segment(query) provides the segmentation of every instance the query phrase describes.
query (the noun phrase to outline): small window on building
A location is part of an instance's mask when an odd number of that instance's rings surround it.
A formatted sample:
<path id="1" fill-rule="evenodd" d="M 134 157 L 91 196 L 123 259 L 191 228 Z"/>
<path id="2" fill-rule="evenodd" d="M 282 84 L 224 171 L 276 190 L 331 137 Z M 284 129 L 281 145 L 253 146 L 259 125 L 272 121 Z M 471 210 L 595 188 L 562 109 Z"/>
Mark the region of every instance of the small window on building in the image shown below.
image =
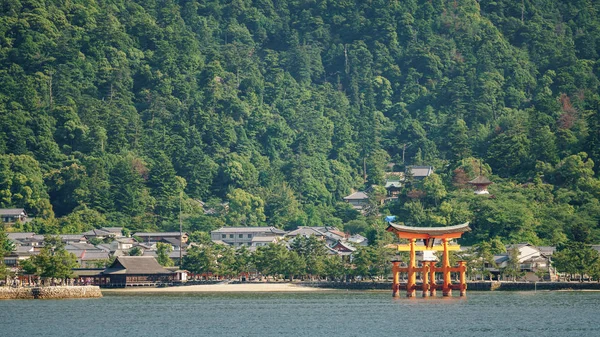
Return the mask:
<path id="1" fill-rule="evenodd" d="M 239 238 L 243 238 L 243 234 L 239 234 L 238 236 Z"/>
<path id="2" fill-rule="evenodd" d="M 247 236 L 248 238 L 252 238 L 252 234 L 248 234 Z"/>
<path id="3" fill-rule="evenodd" d="M 234 238 L 234 236 L 235 235 L 231 234 L 230 233 L 229 238 Z"/>
<path id="4" fill-rule="evenodd" d="M 226 234 L 222 234 L 222 238 L 225 239 L 226 238 Z"/>

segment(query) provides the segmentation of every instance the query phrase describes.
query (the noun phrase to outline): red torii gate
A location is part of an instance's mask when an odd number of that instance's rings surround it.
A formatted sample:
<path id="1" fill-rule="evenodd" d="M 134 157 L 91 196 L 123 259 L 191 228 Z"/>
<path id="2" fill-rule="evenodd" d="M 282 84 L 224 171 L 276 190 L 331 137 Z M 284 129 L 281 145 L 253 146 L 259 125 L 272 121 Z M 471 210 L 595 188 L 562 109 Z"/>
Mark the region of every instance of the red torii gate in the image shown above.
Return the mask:
<path id="1" fill-rule="evenodd" d="M 437 287 L 435 279 L 435 273 L 439 272 L 443 274 L 443 283 L 442 288 L 443 296 L 452 296 L 452 289 L 460 290 L 460 296 L 466 296 L 466 261 L 459 261 L 458 267 L 451 267 L 449 260 L 449 251 L 459 250 L 460 246 L 456 244 L 449 245 L 450 239 L 459 239 L 464 232 L 471 231 L 467 223 L 453 226 L 443 227 L 415 227 L 399 225 L 389 223 L 387 231 L 396 234 L 398 238 L 409 239 L 408 245 L 398 245 L 398 251 L 406 251 L 410 252 L 409 263 L 407 267 L 400 267 L 400 261 L 392 261 L 393 265 L 392 271 L 393 275 L 393 296 L 398 298 L 400 287 L 400 273 L 405 271 L 408 275 L 408 279 L 406 285 L 407 297 L 414 297 L 416 294 L 416 275 L 420 272 L 423 280 L 422 285 L 423 297 L 431 296 L 435 296 Z M 422 261 L 422 267 L 418 268 L 416 264 L 416 251 L 443 251 L 442 267 L 435 267 L 436 261 Z M 451 282 L 451 272 L 460 272 L 460 283 L 453 285 Z M 423 240 L 424 245 L 418 247 L 416 243 L 417 238 Z M 434 245 L 436 239 L 441 240 L 441 245 Z"/>

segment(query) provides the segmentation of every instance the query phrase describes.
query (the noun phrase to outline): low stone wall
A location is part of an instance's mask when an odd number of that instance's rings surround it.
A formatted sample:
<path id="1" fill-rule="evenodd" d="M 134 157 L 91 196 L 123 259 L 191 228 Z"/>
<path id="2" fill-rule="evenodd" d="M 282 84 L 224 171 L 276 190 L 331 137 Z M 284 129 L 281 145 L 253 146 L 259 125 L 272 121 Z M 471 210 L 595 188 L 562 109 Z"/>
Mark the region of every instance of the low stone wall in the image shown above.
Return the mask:
<path id="1" fill-rule="evenodd" d="M 387 290 L 391 291 L 392 287 L 392 282 L 303 282 L 298 285 L 311 287 L 336 289 L 353 290 Z M 487 291 L 494 290 L 495 283 L 490 282 L 475 282 L 471 283 L 467 283 L 467 289 L 473 291 Z M 419 282 L 416 289 L 421 290 Z M 438 283 L 438 289 L 441 289 L 441 283 Z M 404 287 L 407 284 L 403 283 Z"/>
<path id="2" fill-rule="evenodd" d="M 533 282 L 497 282 L 500 284 L 496 290 L 501 291 L 523 291 L 546 290 L 550 290 L 554 291 L 559 290 L 600 290 L 600 283 L 594 282 Z"/>
<path id="3" fill-rule="evenodd" d="M 96 298 L 103 297 L 99 287 L 95 286 L 56 286 L 54 287 L 46 287 L 20 288 L 0 287 L 0 299 L 60 299 L 83 298 Z"/>
<path id="4" fill-rule="evenodd" d="M 34 299 L 33 295 L 32 290 L 31 288 L 16 288 L 4 287 L 0 287 L 0 299 Z"/>
<path id="5" fill-rule="evenodd" d="M 387 290 L 391 291 L 392 287 L 392 282 L 302 282 L 297 285 L 303 286 L 319 288 L 339 289 L 348 290 Z"/>
<path id="6" fill-rule="evenodd" d="M 582 282 L 584 283 L 570 282 L 499 282 L 495 281 L 491 282 L 467 282 L 467 291 L 514 291 L 555 290 L 596 290 L 600 291 L 600 283 Z M 310 287 L 336 289 L 353 290 L 387 290 L 391 291 L 392 286 L 392 282 L 302 282 L 297 285 Z M 442 285 L 438 282 L 438 290 Z M 417 284 L 417 290 L 421 289 Z"/>

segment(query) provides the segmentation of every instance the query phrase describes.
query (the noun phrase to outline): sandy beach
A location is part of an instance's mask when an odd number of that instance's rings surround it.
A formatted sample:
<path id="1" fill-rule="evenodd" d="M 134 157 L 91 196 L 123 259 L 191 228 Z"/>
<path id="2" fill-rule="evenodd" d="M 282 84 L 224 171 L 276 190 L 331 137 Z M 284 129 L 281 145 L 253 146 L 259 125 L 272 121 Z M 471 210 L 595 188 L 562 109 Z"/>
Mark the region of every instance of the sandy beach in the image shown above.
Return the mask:
<path id="1" fill-rule="evenodd" d="M 290 283 L 244 283 L 242 284 L 222 284 L 200 285 L 179 286 L 158 288 L 148 287 L 136 287 L 113 289 L 103 289 L 102 292 L 155 292 L 159 293 L 182 292 L 311 292 L 336 291 L 332 289 L 325 289 L 300 286 Z"/>

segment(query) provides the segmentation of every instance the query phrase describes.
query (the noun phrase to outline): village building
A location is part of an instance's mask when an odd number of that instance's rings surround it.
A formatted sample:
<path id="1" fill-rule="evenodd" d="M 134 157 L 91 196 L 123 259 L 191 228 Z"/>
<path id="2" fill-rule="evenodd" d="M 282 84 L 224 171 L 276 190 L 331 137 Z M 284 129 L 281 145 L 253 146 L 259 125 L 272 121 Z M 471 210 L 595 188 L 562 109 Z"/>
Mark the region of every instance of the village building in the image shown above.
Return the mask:
<path id="1" fill-rule="evenodd" d="M 3 258 L 4 264 L 11 269 L 11 272 L 16 272 L 21 262 L 28 259 L 32 256 L 39 254 L 39 250 L 32 246 L 16 246 L 10 253 Z"/>
<path id="2" fill-rule="evenodd" d="M 59 234 L 61 235 L 57 235 L 63 243 L 67 244 L 80 243 L 86 243 L 88 242 L 86 237 L 82 234 Z M 43 241 L 44 236 L 40 234 L 42 241 Z"/>
<path id="3" fill-rule="evenodd" d="M 367 207 L 369 204 L 369 197 L 367 193 L 363 191 L 357 191 L 343 198 L 344 201 L 348 203 L 356 210 L 360 211 Z"/>
<path id="4" fill-rule="evenodd" d="M 384 186 L 387 192 L 387 197 L 384 202 L 388 202 L 396 200 L 402 189 L 405 177 L 403 172 L 385 172 L 385 184 Z"/>
<path id="5" fill-rule="evenodd" d="M 174 273 L 173 280 L 174 283 L 184 283 L 188 281 L 188 277 L 189 271 L 180 269 L 179 267 L 167 267 L 164 269 L 166 269 Z"/>
<path id="6" fill-rule="evenodd" d="M 493 255 L 494 263 L 486 262 L 484 267 L 486 271 L 490 273 L 494 279 L 499 279 L 504 278 L 503 273 L 510 263 L 511 253 L 512 249 L 517 249 L 517 256 L 518 264 L 517 271 L 520 275 L 517 278 L 521 280 L 532 281 L 539 281 L 543 280 L 550 281 L 558 281 L 558 274 L 552 265 L 551 256 L 556 251 L 556 247 L 544 246 L 537 247 L 526 243 L 511 245 L 505 245 L 506 253 Z M 474 253 L 473 247 L 461 247 L 461 255 L 468 256 Z M 541 278 L 539 277 L 545 275 Z"/>
<path id="7" fill-rule="evenodd" d="M 299 226 L 298 228 L 285 234 L 286 237 L 290 238 L 294 238 L 300 236 L 307 237 L 314 236 L 320 239 L 324 240 L 325 236 L 325 234 L 320 230 L 316 227 L 304 226 Z"/>
<path id="8" fill-rule="evenodd" d="M 154 257 L 148 256 L 122 256 L 117 258 L 112 264 L 98 275 L 96 283 L 99 285 L 109 287 L 119 287 L 167 284 L 172 282 L 177 278 L 176 273 L 161 266 Z"/>
<path id="9" fill-rule="evenodd" d="M 159 241 L 162 243 L 166 243 L 172 246 L 175 251 L 179 251 L 180 249 L 184 249 L 184 251 L 187 247 L 188 246 L 186 242 L 180 242 L 179 238 L 176 239 L 172 238 L 165 238 Z"/>
<path id="10" fill-rule="evenodd" d="M 118 256 L 128 255 L 128 251 L 136 245 L 138 245 L 136 241 L 132 238 L 121 237 L 123 238 L 118 238 L 108 243 L 103 243 L 96 246 L 101 249 L 109 251 L 111 255 Z"/>
<path id="11" fill-rule="evenodd" d="M 22 222 L 26 222 L 28 218 L 28 216 L 26 212 L 23 208 L 13 208 L 11 209 L 0 209 L 0 218 L 4 224 L 13 224 L 17 222 L 17 221 Z"/>
<path id="12" fill-rule="evenodd" d="M 164 239 L 175 239 L 178 241 L 181 239 L 183 243 L 187 243 L 189 237 L 187 233 L 173 232 L 147 232 L 149 233 L 143 232 L 139 232 L 134 234 L 135 237 L 139 237 L 143 242 L 148 243 L 155 243 L 160 242 Z"/>
<path id="13" fill-rule="evenodd" d="M 399 180 L 392 180 L 386 179 L 385 185 L 384 186 L 387 192 L 387 195 L 386 202 L 388 201 L 387 199 L 393 200 L 397 199 L 402 189 L 402 182 Z"/>
<path id="14" fill-rule="evenodd" d="M 107 262 L 111 255 L 111 252 L 98 246 L 95 246 L 89 243 L 72 243 L 66 245 L 65 248 L 66 251 L 75 255 L 77 259 L 77 262 L 81 268 L 86 268 L 102 266 Z"/>
<path id="15" fill-rule="evenodd" d="M 295 238 L 299 236 L 307 237 L 314 236 L 324 241 L 326 245 L 331 246 L 337 242 L 346 239 L 347 235 L 343 232 L 339 231 L 337 228 L 328 226 L 318 227 L 304 226 L 300 226 L 295 230 L 291 231 L 285 235 L 287 239 L 288 238 Z"/>
<path id="16" fill-rule="evenodd" d="M 348 237 L 347 240 L 352 246 L 356 247 L 361 246 L 366 247 L 364 246 L 368 246 L 369 242 L 369 240 L 365 237 L 359 234 L 355 234 Z"/>
<path id="17" fill-rule="evenodd" d="M 14 241 L 21 245 L 36 246 L 42 246 L 46 235 L 37 234 L 29 233 L 10 233 L 9 238 L 13 235 Z M 59 238 L 62 242 L 66 244 L 81 243 L 86 243 L 88 242 L 86 238 L 83 234 L 62 234 L 58 235 L 52 235 Z"/>
<path id="18" fill-rule="evenodd" d="M 346 241 L 347 242 L 341 241 L 336 242 L 331 248 L 332 250 L 336 251 L 338 255 L 350 257 L 357 249 Z"/>
<path id="19" fill-rule="evenodd" d="M 116 238 L 121 238 L 126 236 L 123 233 L 123 227 L 102 227 L 101 229 L 108 232 L 112 233 L 112 236 Z"/>
<path id="20" fill-rule="evenodd" d="M 97 239 L 99 240 L 103 240 L 112 237 L 112 233 L 109 232 L 102 229 L 93 229 L 82 234 L 89 240 Z"/>
<path id="21" fill-rule="evenodd" d="M 82 234 L 89 240 L 94 239 L 98 239 L 103 240 L 109 238 L 120 238 L 124 237 L 122 234 L 122 227 L 105 227 L 98 229 L 93 229 Z"/>
<path id="22" fill-rule="evenodd" d="M 77 258 L 77 262 L 81 268 L 86 268 L 101 267 L 105 265 L 110 258 L 110 253 L 105 251 L 99 250 L 93 250 L 89 251 L 85 250 L 83 251 L 77 252 L 76 256 Z"/>
<path id="23" fill-rule="evenodd" d="M 506 266 L 511 250 L 516 249 L 518 250 L 519 271 L 524 273 L 523 279 L 530 281 L 539 281 L 539 276 L 535 274 L 540 271 L 548 273 L 548 280 L 557 280 L 557 275 L 555 270 L 551 265 L 551 261 L 550 257 L 542 253 L 540 249 L 537 247 L 527 243 L 520 243 L 522 244 L 508 245 L 507 244 L 505 257 L 495 261 L 500 269 Z"/>
<path id="24" fill-rule="evenodd" d="M 253 247 L 257 247 L 266 246 L 270 244 L 271 243 L 277 243 L 280 239 L 279 237 L 271 236 L 255 236 L 254 238 L 253 236 L 250 246 Z"/>
<path id="25" fill-rule="evenodd" d="M 180 251 L 176 250 L 172 250 L 174 251 L 169 252 L 169 258 L 172 260 L 174 265 L 181 265 L 180 252 Z M 143 250 L 142 256 L 146 257 L 150 257 L 157 258 L 158 256 L 156 249 L 147 249 Z M 187 251 L 183 250 L 185 251 L 181 251 L 181 259 L 182 258 L 183 258 L 187 255 Z"/>
<path id="26" fill-rule="evenodd" d="M 30 245 L 31 240 L 36 234 L 33 232 L 8 232 L 10 233 L 5 233 L 7 234 L 7 238 L 11 241 L 16 245 Z"/>
<path id="27" fill-rule="evenodd" d="M 269 237 L 282 238 L 286 232 L 271 226 L 269 227 L 223 227 L 217 230 L 211 231 L 211 241 L 221 241 L 227 244 L 235 247 L 246 246 L 252 246 L 252 241 L 254 237 Z"/>
<path id="28" fill-rule="evenodd" d="M 413 180 L 418 181 L 422 180 L 427 177 L 434 173 L 434 167 L 432 166 L 407 166 L 406 168 L 405 177 L 412 177 Z"/>
<path id="29" fill-rule="evenodd" d="M 31 231 L 26 233 L 7 233 L 9 239 L 17 246 L 27 246 L 38 247 L 42 245 L 44 238 L 42 235 L 37 235 Z"/>

